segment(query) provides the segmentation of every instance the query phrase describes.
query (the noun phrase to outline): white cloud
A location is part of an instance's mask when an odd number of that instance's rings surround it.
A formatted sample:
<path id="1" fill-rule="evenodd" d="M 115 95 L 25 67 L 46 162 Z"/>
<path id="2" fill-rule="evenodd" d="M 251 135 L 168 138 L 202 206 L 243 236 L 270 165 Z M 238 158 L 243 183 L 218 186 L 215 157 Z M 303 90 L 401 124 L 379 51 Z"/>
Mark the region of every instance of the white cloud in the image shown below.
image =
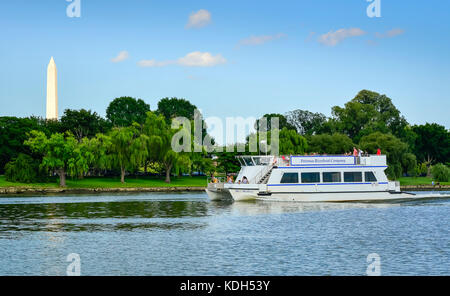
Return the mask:
<path id="1" fill-rule="evenodd" d="M 239 45 L 245 46 L 252 45 L 261 45 L 270 41 L 282 38 L 287 36 L 286 34 L 280 33 L 279 34 L 273 35 L 253 36 L 243 39 L 239 41 Z"/>
<path id="2" fill-rule="evenodd" d="M 225 64 L 227 61 L 220 53 L 215 56 L 208 52 L 201 52 L 197 51 L 189 53 L 185 56 L 176 60 L 161 61 L 157 61 L 153 59 L 151 60 L 142 60 L 137 63 L 141 67 L 161 67 L 170 65 L 174 64 L 182 66 L 193 67 L 208 67 L 215 66 L 221 64 Z"/>
<path id="3" fill-rule="evenodd" d="M 189 17 L 188 23 L 186 24 L 186 28 L 200 28 L 205 26 L 211 23 L 211 13 L 205 9 L 201 9 L 201 10 L 192 13 Z"/>
<path id="4" fill-rule="evenodd" d="M 151 60 L 142 60 L 138 62 L 138 65 L 141 67 L 161 67 L 176 63 L 173 61 L 157 61 L 153 59 Z"/>
<path id="5" fill-rule="evenodd" d="M 129 58 L 129 53 L 126 51 L 121 51 L 116 57 L 111 59 L 111 60 L 113 63 L 117 63 L 125 60 Z"/>
<path id="6" fill-rule="evenodd" d="M 213 66 L 226 63 L 226 59 L 220 54 L 214 56 L 207 52 L 202 53 L 202 52 L 197 51 L 187 54 L 185 57 L 178 59 L 178 64 L 185 66 L 196 67 L 206 67 Z"/>
<path id="7" fill-rule="evenodd" d="M 366 32 L 358 28 L 350 28 L 348 29 L 340 29 L 334 32 L 332 31 L 329 32 L 320 36 L 318 40 L 321 43 L 327 46 L 335 46 L 347 38 L 359 36 L 366 34 Z"/>
<path id="8" fill-rule="evenodd" d="M 390 30 L 384 33 L 378 33 L 378 32 L 375 34 L 377 38 L 391 38 L 396 36 L 401 35 L 405 32 L 404 30 L 399 28 L 395 28 L 395 29 Z"/>

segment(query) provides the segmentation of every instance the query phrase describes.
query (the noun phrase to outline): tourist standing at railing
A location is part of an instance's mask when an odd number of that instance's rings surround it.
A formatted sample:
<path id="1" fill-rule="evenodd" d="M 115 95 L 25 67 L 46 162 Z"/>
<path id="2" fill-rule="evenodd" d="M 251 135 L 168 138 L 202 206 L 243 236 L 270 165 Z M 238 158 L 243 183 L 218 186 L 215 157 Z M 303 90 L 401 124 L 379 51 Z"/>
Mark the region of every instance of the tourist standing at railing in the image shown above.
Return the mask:
<path id="1" fill-rule="evenodd" d="M 380 156 L 381 154 L 381 150 L 379 147 L 377 150 L 377 155 Z"/>

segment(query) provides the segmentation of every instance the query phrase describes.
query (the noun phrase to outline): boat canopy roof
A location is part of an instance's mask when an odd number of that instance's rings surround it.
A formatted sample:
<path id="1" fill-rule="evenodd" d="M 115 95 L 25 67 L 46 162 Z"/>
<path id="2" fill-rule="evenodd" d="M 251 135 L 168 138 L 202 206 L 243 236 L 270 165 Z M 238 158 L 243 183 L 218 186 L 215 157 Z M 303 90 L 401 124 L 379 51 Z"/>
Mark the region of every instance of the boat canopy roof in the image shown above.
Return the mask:
<path id="1" fill-rule="evenodd" d="M 294 166 L 299 167 L 308 166 L 331 165 L 348 165 L 354 166 L 365 165 L 371 165 L 386 166 L 386 155 L 370 155 L 362 156 L 340 155 L 301 155 L 279 156 L 265 155 L 267 156 L 255 155 L 243 156 L 236 156 L 241 166 L 245 167 L 254 166 L 266 166 L 270 165 L 285 166 Z"/>
<path id="2" fill-rule="evenodd" d="M 275 158 L 274 156 L 237 156 L 238 161 L 240 162 L 241 166 L 266 166 L 272 164 Z"/>

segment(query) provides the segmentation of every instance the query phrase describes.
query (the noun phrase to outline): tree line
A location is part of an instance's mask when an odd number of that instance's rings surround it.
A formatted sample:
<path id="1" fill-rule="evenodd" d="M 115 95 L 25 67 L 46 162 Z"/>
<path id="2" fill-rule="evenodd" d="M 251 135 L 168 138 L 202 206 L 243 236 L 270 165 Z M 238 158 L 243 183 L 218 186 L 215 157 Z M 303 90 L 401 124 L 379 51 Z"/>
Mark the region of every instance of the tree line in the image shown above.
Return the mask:
<path id="1" fill-rule="evenodd" d="M 8 180 L 19 182 L 37 182 L 55 174 L 59 176 L 60 186 L 65 186 L 65 177 L 80 178 L 87 176 L 118 175 L 123 183 L 127 174 L 151 173 L 163 176 L 169 183 L 172 175 L 196 172 L 211 174 L 215 172 L 233 173 L 238 171 L 240 167 L 234 156 L 242 153 L 174 152 L 171 147 L 172 136 L 180 130 L 171 128 L 171 120 L 176 117 L 185 117 L 193 120 L 196 107 L 187 100 L 176 98 L 163 98 L 158 102 L 156 110 L 151 111 L 149 105 L 142 100 L 129 97 L 121 97 L 113 100 L 106 109 L 106 119 L 89 110 L 65 110 L 60 120 L 46 120 L 36 117 L 19 118 L 15 117 L 0 117 L 0 174 L 4 174 Z M 389 167 L 386 172 L 391 180 L 406 174 L 413 176 L 430 175 L 432 166 L 439 168 L 442 181 L 450 175 L 448 167 L 450 152 L 450 134 L 446 128 L 435 123 L 422 125 L 410 125 L 388 97 L 372 91 L 363 90 L 342 107 L 333 107 L 331 117 L 305 110 L 290 111 L 285 114 L 266 114 L 270 128 L 270 118 L 279 117 L 279 153 L 285 155 L 310 153 L 329 154 L 344 154 L 355 147 L 374 154 L 379 147 L 387 155 Z M 250 135 L 244 145 L 248 148 L 250 138 L 258 135 Z M 207 134 L 204 126 L 202 134 Z"/>
<path id="2" fill-rule="evenodd" d="M 331 154 L 343 154 L 353 151 L 354 147 L 374 155 L 378 148 L 387 156 L 388 166 L 386 173 L 390 179 L 397 179 L 403 175 L 414 176 L 431 175 L 433 166 L 435 171 L 434 176 L 440 175 L 439 181 L 448 181 L 450 177 L 450 169 L 448 168 L 450 160 L 450 132 L 443 126 L 433 123 L 427 123 L 423 125 L 410 125 L 395 106 L 390 98 L 374 91 L 362 90 L 342 107 L 334 106 L 331 110 L 331 118 L 321 113 L 314 113 L 307 110 L 298 110 L 290 111 L 284 114 L 266 114 L 262 117 L 266 118 L 270 128 L 270 119 L 276 116 L 279 120 L 280 136 L 280 154 L 302 154 L 306 153 Z M 231 155 L 220 154 L 219 163 L 231 171 L 236 170 L 238 165 Z M 257 121 L 254 128 L 258 127 Z"/>
<path id="3" fill-rule="evenodd" d="M 58 174 L 61 186 L 66 186 L 66 176 L 81 178 L 86 176 L 113 175 L 120 175 L 121 183 L 125 182 L 126 173 L 148 172 L 165 175 L 165 181 L 170 183 L 172 174 L 196 172 L 211 172 L 213 168 L 212 159 L 205 153 L 175 153 L 171 147 L 171 138 L 178 130 L 171 128 L 171 118 L 182 116 L 193 119 L 195 106 L 185 99 L 165 98 L 159 101 L 157 110 L 151 111 L 150 106 L 142 100 L 129 97 L 120 97 L 111 102 L 106 111 L 106 118 L 100 117 L 97 113 L 90 110 L 66 110 L 60 120 L 46 120 L 36 117 L 22 118 L 0 117 L 0 127 L 4 132 L 0 134 L 0 166 L 8 181 L 25 182 L 34 182 L 47 179 L 49 175 Z"/>

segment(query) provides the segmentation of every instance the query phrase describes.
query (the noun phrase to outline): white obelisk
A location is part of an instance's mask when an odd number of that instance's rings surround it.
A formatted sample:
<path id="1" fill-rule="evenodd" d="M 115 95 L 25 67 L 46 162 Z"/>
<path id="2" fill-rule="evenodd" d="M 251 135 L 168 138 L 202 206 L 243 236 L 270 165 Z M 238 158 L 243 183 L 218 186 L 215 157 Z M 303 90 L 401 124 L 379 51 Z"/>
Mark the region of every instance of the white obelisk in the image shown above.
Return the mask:
<path id="1" fill-rule="evenodd" d="M 57 72 L 56 65 L 53 58 L 52 56 L 48 65 L 47 72 L 47 94 L 46 117 L 47 120 L 53 120 L 58 119 L 58 107 L 57 84 Z"/>

